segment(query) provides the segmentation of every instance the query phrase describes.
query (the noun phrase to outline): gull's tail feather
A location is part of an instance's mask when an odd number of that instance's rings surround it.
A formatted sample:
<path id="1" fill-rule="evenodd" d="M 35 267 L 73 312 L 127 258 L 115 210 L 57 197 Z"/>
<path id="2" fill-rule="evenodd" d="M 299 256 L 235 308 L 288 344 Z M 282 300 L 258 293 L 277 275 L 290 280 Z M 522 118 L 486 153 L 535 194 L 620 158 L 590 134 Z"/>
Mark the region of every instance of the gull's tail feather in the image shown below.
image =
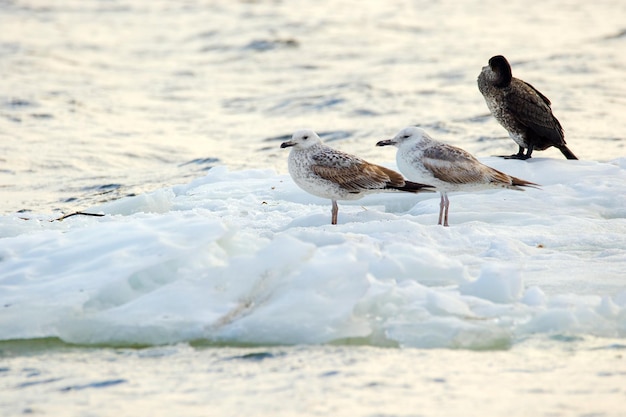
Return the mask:
<path id="1" fill-rule="evenodd" d="M 404 186 L 390 186 L 389 188 L 401 191 L 411 192 L 415 193 L 424 192 L 434 192 L 436 191 L 434 186 L 413 182 L 409 181 L 405 181 Z"/>
<path id="2" fill-rule="evenodd" d="M 540 185 L 535 183 L 511 176 L 511 185 L 516 187 L 520 186 L 521 187 L 528 187 L 535 188 L 539 189 Z"/>

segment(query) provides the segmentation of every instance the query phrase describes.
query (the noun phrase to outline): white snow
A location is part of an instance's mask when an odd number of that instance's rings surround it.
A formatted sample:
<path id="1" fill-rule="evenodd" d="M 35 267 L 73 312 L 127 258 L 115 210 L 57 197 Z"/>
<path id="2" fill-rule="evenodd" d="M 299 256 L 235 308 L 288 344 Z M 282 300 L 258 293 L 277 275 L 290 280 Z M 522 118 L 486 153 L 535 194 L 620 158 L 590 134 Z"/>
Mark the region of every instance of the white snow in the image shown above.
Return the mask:
<path id="1" fill-rule="evenodd" d="M 355 339 L 367 344 L 424 347 L 490 348 L 505 346 L 538 334 L 626 338 L 626 157 L 607 163 L 540 158 L 522 162 L 485 157 L 480 161 L 517 177 L 541 184 L 541 189 L 522 192 L 507 190 L 452 194 L 451 228 L 437 226 L 439 194 L 374 194 L 354 202 L 340 202 L 339 225 L 330 226 L 330 202 L 312 196 L 299 189 L 287 175 L 268 170 L 231 171 L 219 166 L 191 183 L 104 204 L 83 211 L 106 213 L 103 218 L 75 216 L 58 223 L 42 213 L 25 220 L 16 215 L 0 216 L 0 340 L 58 337 L 69 343 L 125 345 L 171 343 L 194 340 L 239 344 L 314 344 Z"/>

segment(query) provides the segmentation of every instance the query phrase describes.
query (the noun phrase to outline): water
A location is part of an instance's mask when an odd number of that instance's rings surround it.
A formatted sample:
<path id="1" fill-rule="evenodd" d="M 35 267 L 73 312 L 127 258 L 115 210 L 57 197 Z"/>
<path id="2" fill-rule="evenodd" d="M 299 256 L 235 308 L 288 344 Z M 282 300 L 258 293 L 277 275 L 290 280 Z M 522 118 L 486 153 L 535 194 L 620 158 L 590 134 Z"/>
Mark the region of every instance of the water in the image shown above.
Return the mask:
<path id="1" fill-rule="evenodd" d="M 0 91 L 1 213 L 23 210 L 71 212 L 95 203 L 187 181 L 222 163 L 233 169 L 268 167 L 285 172 L 285 154 L 278 149 L 279 139 L 301 127 L 311 127 L 349 151 L 377 161 L 392 160 L 373 145 L 408 124 L 418 124 L 434 130 L 439 137 L 481 155 L 510 154 L 517 149 L 505 132 L 490 116 L 476 85 L 476 77 L 491 55 L 502 53 L 510 59 L 514 74 L 532 83 L 552 100 L 555 113 L 565 128 L 569 145 L 580 158 L 605 161 L 624 154 L 626 36 L 624 5 L 620 0 L 591 2 L 548 1 L 531 10 L 524 2 L 471 1 L 460 3 L 425 1 L 356 2 L 308 1 L 296 7 L 288 2 L 258 1 L 174 2 L 170 1 L 7 1 L 0 3 L 0 72 L 4 75 Z M 560 158 L 553 149 L 543 154 Z"/>
<path id="2" fill-rule="evenodd" d="M 622 1 L 575 2 L 547 0 L 536 6 L 520 1 L 304 1 L 299 3 L 272 1 L 0 1 L 0 192 L 0 301 L 0 391 L 0 414 L 107 416 L 134 413 L 158 415 L 517 416 L 620 416 L 624 414 L 624 328 L 626 255 L 623 193 L 626 120 L 626 8 Z M 328 213 L 283 177 L 254 168 L 286 173 L 286 152 L 278 147 L 296 128 L 311 127 L 334 146 L 379 163 L 394 161 L 393 151 L 373 146 L 408 124 L 421 124 L 436 137 L 482 156 L 515 153 L 517 147 L 490 115 L 475 83 L 481 68 L 495 54 L 506 55 L 515 75 L 530 82 L 550 98 L 572 151 L 585 162 L 570 165 L 554 148 L 537 154 L 532 162 L 509 161 L 501 168 L 544 185 L 544 194 L 492 195 L 486 208 L 484 194 L 452 200 L 452 220 L 459 226 L 445 230 L 429 227 L 437 213 L 436 201 L 374 197 L 341 208 L 339 227 L 327 230 Z M 112 216 L 48 223 L 45 219 L 96 205 Z M 21 210 L 33 217 L 26 222 L 10 214 Z"/>
<path id="3" fill-rule="evenodd" d="M 582 342 L 548 341 L 521 345 L 510 351 L 494 351 L 484 352 L 447 350 L 381 349 L 364 346 L 313 346 L 245 348 L 178 345 L 143 349 L 96 349 L 67 347 L 50 339 L 26 346 L 0 344 L 5 361 L 0 370 L 4 415 L 67 415 L 82 416 L 142 413 L 158 416 L 250 415 L 303 416 L 441 416 L 457 415 L 478 416 L 623 416 L 624 392 L 624 345 L 595 341 Z"/>

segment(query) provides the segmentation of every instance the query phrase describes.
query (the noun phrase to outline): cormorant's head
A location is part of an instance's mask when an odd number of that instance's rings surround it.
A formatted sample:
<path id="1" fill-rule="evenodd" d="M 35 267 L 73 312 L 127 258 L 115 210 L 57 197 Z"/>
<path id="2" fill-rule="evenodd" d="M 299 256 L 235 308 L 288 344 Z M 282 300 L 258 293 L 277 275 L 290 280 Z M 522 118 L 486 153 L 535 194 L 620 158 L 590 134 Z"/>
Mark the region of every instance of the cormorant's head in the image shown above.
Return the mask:
<path id="1" fill-rule="evenodd" d="M 505 57 L 501 55 L 497 55 L 490 58 L 489 62 L 489 66 L 493 72 L 496 76 L 495 81 L 495 86 L 500 87 L 505 87 L 509 85 L 511 81 L 512 77 L 512 73 L 511 68 L 509 63 Z"/>

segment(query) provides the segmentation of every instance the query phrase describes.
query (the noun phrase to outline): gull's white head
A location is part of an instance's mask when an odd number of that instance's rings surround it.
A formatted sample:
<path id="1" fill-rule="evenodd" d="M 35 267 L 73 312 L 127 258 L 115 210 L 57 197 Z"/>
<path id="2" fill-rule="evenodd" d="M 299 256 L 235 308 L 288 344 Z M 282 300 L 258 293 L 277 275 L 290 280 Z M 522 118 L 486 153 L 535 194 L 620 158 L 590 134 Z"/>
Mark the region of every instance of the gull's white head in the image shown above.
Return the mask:
<path id="1" fill-rule="evenodd" d="M 427 133 L 423 129 L 414 126 L 410 126 L 403 129 L 395 135 L 395 137 L 391 139 L 379 141 L 376 145 L 379 146 L 386 146 L 388 145 L 401 146 L 405 144 L 416 144 L 420 142 L 425 139 L 430 139 Z"/>
<path id="2" fill-rule="evenodd" d="M 291 147 L 295 147 L 297 149 L 305 149 L 320 143 L 321 141 L 319 137 L 313 130 L 307 129 L 298 130 L 293 133 L 291 140 L 282 143 L 281 148 Z"/>

